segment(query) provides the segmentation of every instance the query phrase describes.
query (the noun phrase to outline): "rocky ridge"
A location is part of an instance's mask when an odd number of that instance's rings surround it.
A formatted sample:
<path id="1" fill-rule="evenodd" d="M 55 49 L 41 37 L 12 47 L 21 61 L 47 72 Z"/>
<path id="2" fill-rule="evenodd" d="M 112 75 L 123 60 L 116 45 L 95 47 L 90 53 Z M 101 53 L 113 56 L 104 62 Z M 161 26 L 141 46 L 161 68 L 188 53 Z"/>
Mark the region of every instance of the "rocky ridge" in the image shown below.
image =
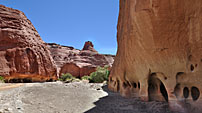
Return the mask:
<path id="1" fill-rule="evenodd" d="M 99 54 L 94 48 L 94 47 L 92 43 L 93 42 L 87 41 L 84 46 L 82 50 L 76 49 L 72 47 L 59 45 L 60 44 L 51 43 L 47 43 L 47 45 L 51 53 L 51 55 L 56 63 L 58 70 L 59 75 L 61 75 L 63 73 L 70 73 L 74 76 L 77 77 L 81 77 L 85 75 L 90 75 L 90 73 L 94 72 L 98 66 L 103 67 L 106 65 L 107 65 L 111 68 L 112 65 L 114 60 L 114 56 L 112 55 Z"/>

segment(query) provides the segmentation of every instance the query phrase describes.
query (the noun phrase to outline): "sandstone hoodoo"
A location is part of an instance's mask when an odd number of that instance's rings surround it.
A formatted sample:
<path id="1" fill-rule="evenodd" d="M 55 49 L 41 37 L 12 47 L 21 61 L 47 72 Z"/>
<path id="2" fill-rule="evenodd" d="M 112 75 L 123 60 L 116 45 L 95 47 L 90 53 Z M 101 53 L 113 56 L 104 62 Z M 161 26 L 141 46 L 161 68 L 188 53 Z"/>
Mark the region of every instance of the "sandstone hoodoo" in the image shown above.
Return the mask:
<path id="1" fill-rule="evenodd" d="M 93 42 L 87 41 L 84 46 L 82 50 L 75 49 L 72 47 L 59 45 L 54 43 L 48 43 L 47 45 L 50 51 L 51 51 L 51 55 L 56 63 L 58 70 L 59 75 L 67 73 L 69 73 L 76 77 L 81 77 L 85 75 L 90 75 L 90 73 L 94 72 L 98 66 L 103 67 L 106 65 L 107 65 L 111 68 L 112 65 L 114 60 L 114 56 L 112 55 L 99 54 L 94 48 L 94 47 L 92 43 Z"/>
<path id="2" fill-rule="evenodd" d="M 56 72 L 56 67 L 48 49 L 40 37 L 38 33 L 32 24 L 27 18 L 24 14 L 23 12 L 9 8 L 6 7 L 2 5 L 0 5 L 0 63 L 0 75 L 4 77 L 5 78 L 7 82 L 23 82 L 44 81 L 55 80 L 57 79 Z"/>
<path id="3" fill-rule="evenodd" d="M 82 50 L 84 50 L 82 51 L 86 50 L 94 52 L 98 52 L 94 49 L 94 46 L 92 42 L 91 41 L 87 41 L 87 43 L 86 41 Z"/>
<path id="4" fill-rule="evenodd" d="M 148 100 L 158 100 L 162 101 L 179 100 L 183 100 L 187 99 L 196 102 L 202 98 L 201 94 L 202 86 L 202 54 L 201 50 L 202 46 L 202 24 L 201 17 L 202 19 L 202 1 L 198 0 L 193 1 L 167 0 L 120 0 L 120 10 L 118 26 L 118 50 L 109 79 L 109 88 L 114 91 L 120 92 L 124 96 L 132 97 L 135 96 L 139 96 L 143 99 Z"/>

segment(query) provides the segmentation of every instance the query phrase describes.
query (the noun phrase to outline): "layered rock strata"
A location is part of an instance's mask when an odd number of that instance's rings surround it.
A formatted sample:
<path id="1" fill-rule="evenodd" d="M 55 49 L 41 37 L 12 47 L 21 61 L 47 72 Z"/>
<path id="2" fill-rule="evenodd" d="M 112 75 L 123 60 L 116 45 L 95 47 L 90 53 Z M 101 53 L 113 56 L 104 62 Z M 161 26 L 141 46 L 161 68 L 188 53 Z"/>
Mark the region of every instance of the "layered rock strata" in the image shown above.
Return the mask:
<path id="1" fill-rule="evenodd" d="M 7 82 L 23 82 L 44 81 L 55 80 L 57 79 L 56 72 L 56 67 L 48 49 L 44 43 L 36 30 L 32 24 L 27 18 L 24 14 L 23 12 L 9 8 L 6 7 L 2 5 L 0 5 L 0 63 L 0 75 L 4 77 Z"/>
<path id="2" fill-rule="evenodd" d="M 114 60 L 114 56 L 112 55 L 108 55 L 100 54 L 95 50 L 93 45 L 92 42 L 88 41 L 89 42 L 86 42 L 82 50 L 74 49 L 73 47 L 58 45 L 60 44 L 51 43 L 47 43 L 47 45 L 50 51 L 51 51 L 51 55 L 56 63 L 57 65 L 59 75 L 61 75 L 63 73 L 70 73 L 74 76 L 77 77 L 81 77 L 85 75 L 90 75 L 90 73 L 94 72 L 98 66 L 103 67 L 106 65 L 107 65 L 111 68 L 112 65 Z"/>
<path id="3" fill-rule="evenodd" d="M 118 25 L 118 50 L 109 79 L 109 84 L 108 86 L 111 90 L 119 92 L 124 96 L 131 97 L 138 96 L 146 100 L 158 100 L 162 101 L 181 100 L 187 100 L 196 101 L 202 98 L 201 94 L 202 88 L 202 51 L 201 53 L 202 45 L 202 23 L 202 1 L 198 0 L 157 0 L 120 0 L 120 9 Z"/>

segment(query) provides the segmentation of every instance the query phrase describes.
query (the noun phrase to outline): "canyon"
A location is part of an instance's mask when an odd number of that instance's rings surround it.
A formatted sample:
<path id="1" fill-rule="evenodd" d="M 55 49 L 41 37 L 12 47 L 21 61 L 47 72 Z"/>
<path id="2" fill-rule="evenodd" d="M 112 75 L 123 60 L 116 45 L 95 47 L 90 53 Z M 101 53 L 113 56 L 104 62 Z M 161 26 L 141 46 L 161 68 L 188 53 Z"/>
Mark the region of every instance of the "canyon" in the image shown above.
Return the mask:
<path id="1" fill-rule="evenodd" d="M 113 65 L 113 61 L 115 56 L 100 54 L 94 49 L 94 45 L 89 41 L 86 42 L 82 50 L 76 49 L 73 47 L 60 45 L 55 43 L 45 43 L 41 38 L 37 31 L 32 24 L 27 18 L 23 12 L 0 5 L 0 75 L 4 77 L 6 82 L 40 82 L 57 80 L 60 75 L 64 73 L 70 73 L 74 76 L 79 78 L 83 76 L 88 75 L 96 70 L 96 67 L 108 65 L 111 72 L 108 87 L 113 91 L 120 92 L 123 96 L 130 97 L 138 96 L 145 100 L 156 100 L 165 101 L 186 99 L 196 101 L 201 97 L 201 75 L 201 61 L 202 55 L 200 52 L 201 45 L 200 30 L 200 3 L 194 2 L 192 6 L 189 6 L 190 2 L 171 1 L 169 4 L 167 0 L 163 2 L 155 1 L 142 1 L 138 0 L 132 1 L 128 1 L 120 0 L 120 10 L 118 26 L 117 25 L 118 32 L 117 36 L 118 40 L 118 51 Z"/>
<path id="2" fill-rule="evenodd" d="M 97 66 L 103 67 L 108 64 L 110 70 L 113 63 L 115 55 L 110 55 L 100 54 L 95 50 L 92 42 L 88 41 L 85 44 L 82 50 L 76 49 L 72 47 L 59 45 L 54 43 L 45 43 L 41 38 L 39 34 L 32 24 L 30 20 L 26 17 L 24 13 L 20 11 L 0 5 L 0 65 L 0 76 L 4 77 L 5 82 L 39 82 L 54 81 L 58 79 L 61 74 L 69 73 L 76 77 L 81 77 L 85 75 L 89 75 L 96 70 Z"/>
<path id="3" fill-rule="evenodd" d="M 23 12 L 0 5 L 0 76 L 4 77 L 5 81 L 13 84 L 0 83 L 0 95 L 1 99 L 0 104 L 0 113 L 15 112 L 37 112 L 62 112 L 60 113 L 72 112 L 81 113 L 79 112 L 94 113 L 112 112 L 121 113 L 125 112 L 130 113 L 182 113 L 200 113 L 202 110 L 201 104 L 202 74 L 202 55 L 201 51 L 202 45 L 202 30 L 200 26 L 202 25 L 202 1 L 196 0 L 189 1 L 177 0 L 120 0 L 120 9 L 117 29 L 118 31 L 117 35 L 118 47 L 117 55 L 100 54 L 94 47 L 93 43 L 90 41 L 85 42 L 83 49 L 75 49 L 74 47 L 62 45 L 54 43 L 47 43 L 43 41 L 39 34 L 30 21 Z M 62 74 L 69 73 L 75 77 L 80 78 L 95 71 L 98 66 L 103 67 L 109 65 L 110 74 L 108 83 L 90 83 L 84 80 L 66 83 L 57 80 Z M 24 82 L 16 85 L 15 82 Z M 26 82 L 38 82 L 36 83 L 24 83 Z"/>
<path id="4" fill-rule="evenodd" d="M 120 92 L 122 96 L 129 97 L 139 97 L 143 100 L 150 101 L 154 100 L 159 101 L 189 101 L 197 103 L 202 98 L 201 94 L 202 82 L 202 55 L 201 51 L 202 45 L 202 32 L 201 25 L 202 11 L 201 9 L 202 1 L 196 0 L 191 1 L 175 0 L 120 0 L 120 10 L 119 15 L 117 41 L 118 39 L 118 51 L 110 74 L 108 88 L 113 91 Z"/>
<path id="5" fill-rule="evenodd" d="M 81 78 L 82 76 L 89 75 L 93 72 L 95 72 L 97 67 L 100 67 L 109 66 L 109 70 L 110 70 L 114 61 L 114 55 L 100 54 L 94 49 L 94 46 L 92 42 L 91 41 L 86 41 L 82 50 L 76 49 L 73 47 L 60 45 L 55 43 L 47 43 L 47 47 L 48 47 L 54 60 L 56 64 L 59 76 L 66 73 L 70 73 L 71 74 L 75 77 Z"/>

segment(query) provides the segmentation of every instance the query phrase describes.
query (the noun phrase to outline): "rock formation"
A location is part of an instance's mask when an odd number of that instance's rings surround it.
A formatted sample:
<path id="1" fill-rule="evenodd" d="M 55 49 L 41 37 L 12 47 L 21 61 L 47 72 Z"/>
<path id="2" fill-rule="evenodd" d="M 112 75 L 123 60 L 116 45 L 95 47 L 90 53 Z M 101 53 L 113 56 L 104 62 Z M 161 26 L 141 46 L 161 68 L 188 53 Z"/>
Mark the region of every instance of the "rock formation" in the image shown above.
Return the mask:
<path id="1" fill-rule="evenodd" d="M 57 79 L 56 72 L 56 67 L 53 60 L 52 59 L 49 51 L 40 37 L 38 33 L 32 24 L 22 12 L 14 9 L 8 8 L 2 5 L 0 5 L 0 63 L 0 75 L 4 77 L 7 81 L 13 82 L 46 81 L 53 80 Z"/>
<path id="2" fill-rule="evenodd" d="M 158 100 L 162 101 L 181 100 L 185 100 L 196 101 L 202 98 L 201 94 L 202 86 L 202 30 L 202 1 L 198 0 L 126 0 L 120 0 L 120 11 L 118 25 L 118 32 L 117 36 L 118 44 L 118 50 L 109 79 L 109 89 L 119 92 L 124 96 L 131 97 L 138 96 L 146 100 Z"/>
<path id="3" fill-rule="evenodd" d="M 82 50 L 84 50 L 82 51 L 86 50 L 94 52 L 98 52 L 94 49 L 94 46 L 92 42 L 91 41 L 87 41 L 87 43 L 86 41 Z"/>
<path id="4" fill-rule="evenodd" d="M 59 45 L 54 43 L 48 43 L 47 45 L 50 51 L 51 51 L 51 55 L 56 63 L 58 70 L 59 75 L 61 75 L 63 73 L 70 73 L 74 76 L 77 77 L 81 77 L 85 75 L 88 75 L 96 70 L 96 67 L 100 66 L 103 67 L 106 65 L 112 66 L 114 59 L 113 60 L 114 56 L 112 55 L 107 55 L 99 54 L 94 48 L 92 42 L 88 41 L 89 42 L 86 42 L 82 50 L 75 49 L 72 47 Z"/>

